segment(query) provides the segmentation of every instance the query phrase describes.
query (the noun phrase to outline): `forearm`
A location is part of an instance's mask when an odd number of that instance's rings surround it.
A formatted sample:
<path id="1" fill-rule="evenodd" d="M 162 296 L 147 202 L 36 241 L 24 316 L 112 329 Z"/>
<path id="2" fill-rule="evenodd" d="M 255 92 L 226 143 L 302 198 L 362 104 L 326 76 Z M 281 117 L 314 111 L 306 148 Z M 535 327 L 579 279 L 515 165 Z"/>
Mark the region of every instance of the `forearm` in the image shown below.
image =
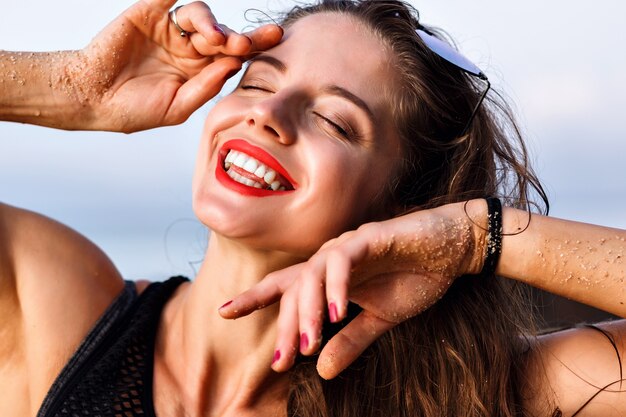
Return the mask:
<path id="1" fill-rule="evenodd" d="M 87 129 L 91 105 L 90 100 L 76 81 L 76 74 L 80 72 L 80 56 L 78 52 L 69 51 L 42 53 L 33 53 L 0 51 L 0 120 L 33 124 L 64 129 Z"/>
<path id="2" fill-rule="evenodd" d="M 559 219 L 533 214 L 527 229 L 523 230 L 528 221 L 528 212 L 507 208 L 503 212 L 503 240 L 501 257 L 496 273 L 501 276 L 521 281 L 555 294 L 569 298 L 626 318 L 626 294 L 625 290 L 626 266 L 624 259 L 626 244 L 626 231 Z"/>

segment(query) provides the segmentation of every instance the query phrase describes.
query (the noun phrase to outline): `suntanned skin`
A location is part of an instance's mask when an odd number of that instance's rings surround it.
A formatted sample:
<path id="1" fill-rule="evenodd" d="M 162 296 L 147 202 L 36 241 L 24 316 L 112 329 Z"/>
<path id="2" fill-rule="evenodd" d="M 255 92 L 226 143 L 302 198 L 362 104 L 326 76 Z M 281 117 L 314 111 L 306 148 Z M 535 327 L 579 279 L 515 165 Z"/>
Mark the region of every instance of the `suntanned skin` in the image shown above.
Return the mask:
<path id="1" fill-rule="evenodd" d="M 0 203 L 0 414 L 8 416 L 34 416 L 53 381 L 93 324 L 123 287 L 123 281 L 119 273 L 104 253 L 88 240 L 71 229 L 40 215 Z"/>
<path id="2" fill-rule="evenodd" d="M 332 378 L 378 335 L 397 324 L 392 317 L 407 318 L 434 304 L 457 275 L 480 272 L 484 255 L 486 212 L 483 200 L 445 206 L 364 226 L 319 246 L 365 219 L 379 218 L 379 208 L 368 205 L 380 192 L 399 155 L 385 91 L 375 89 L 391 79 L 385 63 L 391 61 L 375 36 L 346 16 L 314 16 L 300 20 L 285 34 L 285 41 L 252 65 L 241 87 L 214 107 L 205 127 L 194 184 L 194 209 L 201 220 L 215 231 L 195 282 L 182 285 L 167 304 L 162 316 L 155 347 L 154 396 L 158 417 L 284 415 L 288 379 L 284 373 L 292 363 L 301 330 L 314 335 L 327 302 L 336 301 L 340 318 L 347 298 L 359 298 L 367 314 L 330 341 L 322 355 L 335 357 L 318 368 L 322 376 Z M 53 55 L 59 65 L 29 67 L 51 57 L 0 52 L 0 63 L 8 60 L 27 82 L 20 84 L 18 79 L 0 84 L 0 119 L 71 129 L 101 129 L 127 132 L 180 122 L 215 92 L 244 59 L 277 44 L 283 32 L 271 25 L 244 36 L 225 28 L 226 36 L 214 32 L 215 20 L 207 6 L 195 2 L 179 10 L 178 23 L 193 36 L 185 41 L 167 19 L 172 0 L 139 1 L 106 29 L 94 44 L 79 52 Z M 105 254 L 81 235 L 46 217 L 7 205 L 0 205 L 0 415 L 34 417 L 56 376 L 103 311 L 122 290 L 123 279 Z M 498 275 L 519 280 L 624 316 L 623 293 L 625 232 L 537 216 L 523 233 L 505 237 Z M 528 356 L 526 407 L 535 415 L 545 415 L 557 406 L 569 416 L 600 388 L 620 378 L 614 348 L 597 331 L 580 329 L 540 337 Z M 297 190 L 280 198 L 252 198 L 214 179 L 220 146 L 230 139 L 246 139 L 277 157 L 298 183 Z M 626 413 L 623 394 L 605 392 L 579 415 L 617 416 Z M 422 305 L 413 298 L 380 306 L 380 294 L 393 294 L 407 279 L 426 287 Z M 343 138 L 328 117 L 338 113 L 359 127 L 359 141 Z M 515 232 L 526 224 L 526 212 L 504 209 L 504 231 Z M 244 318 L 229 322 L 216 314 L 221 303 L 249 288 L 254 287 L 220 312 L 225 319 L 239 317 L 262 305 L 270 306 Z M 343 96 L 332 93 L 338 85 L 369 105 L 378 121 Z M 621 321 L 605 325 L 614 334 L 619 354 L 624 355 L 625 324 Z M 109 65 L 97 71 L 81 71 L 101 59 Z M 302 102 L 321 104 L 313 113 L 301 111 Z M 154 74 L 160 74 L 161 95 L 154 93 Z M 149 96 L 149 114 L 135 104 Z M 313 342 L 301 353 L 312 354 L 316 348 Z M 355 282 L 350 282 L 352 266 L 359 273 Z M 336 181 L 349 165 L 351 175 Z M 389 280 L 374 280 L 384 270 Z M 281 317 L 275 302 L 282 295 Z M 308 59 L 320 64 L 311 69 Z M 319 45 L 335 45 L 332 51 Z"/>
<path id="3" fill-rule="evenodd" d="M 316 334 L 309 317 L 314 309 L 301 306 L 327 304 L 331 299 L 341 305 L 341 297 L 346 296 L 364 308 L 364 312 L 326 344 L 318 360 L 318 370 L 325 378 L 333 378 L 381 334 L 407 318 L 418 314 L 438 300 L 455 276 L 478 273 L 482 268 L 486 235 L 486 204 L 482 199 L 413 213 L 382 222 L 367 224 L 355 231 L 350 231 L 329 242 L 307 262 L 269 275 L 266 279 L 235 299 L 219 311 L 225 318 L 237 318 L 279 299 L 284 306 L 298 304 L 298 310 L 281 312 L 276 347 L 290 353 L 294 334 Z M 504 207 L 502 252 L 496 273 L 504 279 L 514 279 L 604 310 L 626 318 L 626 260 L 626 231 L 553 218 L 533 214 L 529 224 L 528 212 Z M 626 357 L 626 320 L 597 325 L 608 330 L 616 342 L 615 349 L 605 336 L 594 330 L 583 328 L 539 336 L 528 354 L 527 383 L 524 391 L 525 405 L 536 416 L 550 415 L 557 406 L 566 416 L 572 414 L 604 386 L 610 386 L 577 415 L 620 416 L 626 414 L 626 394 L 620 392 L 620 372 L 626 374 L 617 357 Z M 405 288 L 413 288 L 419 284 L 423 290 L 421 296 L 401 295 Z M 274 365 L 275 370 L 286 371 L 292 362 L 288 357 L 284 362 Z M 309 349 L 300 349 L 303 354 L 314 353 Z M 310 290 L 321 286 L 320 292 Z"/>
<path id="4" fill-rule="evenodd" d="M 193 35 L 183 39 L 168 19 L 168 13 L 175 0 L 145 0 L 137 2 L 111 23 L 84 50 L 46 53 L 24 53 L 0 51 L 0 63 L 12 72 L 0 74 L 0 120 L 34 124 L 70 130 L 101 130 L 129 132 L 179 123 L 218 92 L 229 77 L 239 70 L 248 56 L 276 45 L 281 39 L 282 29 L 275 25 L 267 25 L 240 35 L 223 25 L 216 31 L 217 21 L 206 4 L 195 2 L 178 11 L 178 23 Z M 81 235 L 46 217 L 7 205 L 0 205 L 0 416 L 34 417 L 52 383 L 94 323 L 123 287 L 122 278 L 105 254 Z M 146 281 L 137 284 L 139 292 L 147 286 Z"/>
<path id="5" fill-rule="evenodd" d="M 4 415 L 34 416 L 53 381 L 93 324 L 123 287 L 122 278 L 105 254 L 80 234 L 46 217 L 4 204 L 0 204 L 0 364 L 0 412 Z M 580 408 L 588 398 L 596 397 L 578 416 L 619 416 L 626 412 L 623 388 L 620 384 L 620 368 L 615 349 L 603 334 L 591 329 L 580 328 L 540 336 L 529 354 L 525 405 L 533 416 L 549 415 L 557 406 L 566 417 Z M 597 325 L 613 335 L 620 357 L 626 352 L 626 328 L 624 320 Z M 509 260 L 517 259 L 504 250 L 502 261 L 504 271 Z M 593 226 L 567 222 L 581 231 Z M 542 225 L 543 233 L 550 228 L 551 220 Z M 139 290 L 144 289 L 148 282 L 138 282 Z M 602 387 L 607 387 L 605 391 L 596 396 Z"/>

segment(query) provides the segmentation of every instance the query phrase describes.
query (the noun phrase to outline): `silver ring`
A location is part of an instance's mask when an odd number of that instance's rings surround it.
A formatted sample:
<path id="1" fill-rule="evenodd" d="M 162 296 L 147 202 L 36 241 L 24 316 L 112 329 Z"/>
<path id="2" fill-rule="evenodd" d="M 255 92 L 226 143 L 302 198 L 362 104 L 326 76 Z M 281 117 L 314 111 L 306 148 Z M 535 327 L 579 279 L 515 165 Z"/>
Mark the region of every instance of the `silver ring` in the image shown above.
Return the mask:
<path id="1" fill-rule="evenodd" d="M 169 12 L 169 18 L 170 20 L 179 32 L 181 37 L 188 37 L 190 33 L 186 31 L 180 27 L 177 21 L 176 13 L 179 8 L 183 7 L 182 5 L 177 7 Z"/>

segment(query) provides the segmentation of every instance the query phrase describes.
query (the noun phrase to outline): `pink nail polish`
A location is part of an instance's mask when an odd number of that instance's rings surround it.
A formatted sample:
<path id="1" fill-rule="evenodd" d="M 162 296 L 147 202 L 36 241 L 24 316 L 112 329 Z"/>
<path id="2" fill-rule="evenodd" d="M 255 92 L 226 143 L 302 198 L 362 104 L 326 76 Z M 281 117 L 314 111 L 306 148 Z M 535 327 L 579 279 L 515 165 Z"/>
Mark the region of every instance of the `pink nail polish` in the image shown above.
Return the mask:
<path id="1" fill-rule="evenodd" d="M 335 323 L 339 321 L 338 316 L 337 308 L 335 303 L 333 302 L 331 303 L 330 303 L 328 307 L 329 311 L 329 318 L 332 323 Z"/>
<path id="2" fill-rule="evenodd" d="M 218 24 L 214 24 L 213 26 L 214 30 L 215 30 L 224 36 L 226 36 L 226 35 L 224 31 Z"/>
<path id="3" fill-rule="evenodd" d="M 300 337 L 300 350 L 301 352 L 307 350 L 309 345 L 309 339 L 307 334 L 306 333 L 302 333 Z"/>
<path id="4" fill-rule="evenodd" d="M 230 303 L 231 305 L 233 301 L 231 300 L 222 305 L 219 309 L 222 309 L 230 305 Z"/>
<path id="5" fill-rule="evenodd" d="M 278 361 L 280 360 L 281 356 L 280 350 L 276 350 L 274 354 L 274 356 L 272 361 L 272 365 L 273 365 Z"/>

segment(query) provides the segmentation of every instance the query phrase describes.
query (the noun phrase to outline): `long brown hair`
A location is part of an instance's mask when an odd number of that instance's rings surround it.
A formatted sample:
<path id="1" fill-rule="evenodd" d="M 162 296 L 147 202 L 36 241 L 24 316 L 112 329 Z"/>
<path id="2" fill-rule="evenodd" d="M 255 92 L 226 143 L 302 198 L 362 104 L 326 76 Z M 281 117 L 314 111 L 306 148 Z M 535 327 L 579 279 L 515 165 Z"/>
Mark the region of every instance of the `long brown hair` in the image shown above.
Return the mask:
<path id="1" fill-rule="evenodd" d="M 441 416 L 524 416 L 520 391 L 524 353 L 530 348 L 523 337 L 533 326 L 533 315 L 523 285 L 491 276 L 466 276 L 457 279 L 445 296 L 427 311 L 399 325 L 375 342 L 357 361 L 334 380 L 326 381 L 317 376 L 313 360 L 303 358 L 291 372 L 292 382 L 287 415 L 300 417 Z M 465 127 L 481 94 L 481 82 L 445 61 L 428 49 L 415 32 L 420 25 L 418 12 L 406 3 L 396 0 L 324 0 L 313 5 L 296 7 L 283 18 L 285 27 L 306 16 L 317 13 L 340 13 L 349 15 L 364 23 L 390 49 L 397 72 L 397 85 L 394 91 L 394 122 L 402 140 L 404 158 L 398 175 L 390 182 L 387 200 L 402 212 L 497 194 L 509 205 L 527 209 L 534 195 L 548 208 L 547 198 L 537 178 L 529 166 L 527 152 L 511 111 L 498 94 L 491 91 L 469 126 Z"/>

